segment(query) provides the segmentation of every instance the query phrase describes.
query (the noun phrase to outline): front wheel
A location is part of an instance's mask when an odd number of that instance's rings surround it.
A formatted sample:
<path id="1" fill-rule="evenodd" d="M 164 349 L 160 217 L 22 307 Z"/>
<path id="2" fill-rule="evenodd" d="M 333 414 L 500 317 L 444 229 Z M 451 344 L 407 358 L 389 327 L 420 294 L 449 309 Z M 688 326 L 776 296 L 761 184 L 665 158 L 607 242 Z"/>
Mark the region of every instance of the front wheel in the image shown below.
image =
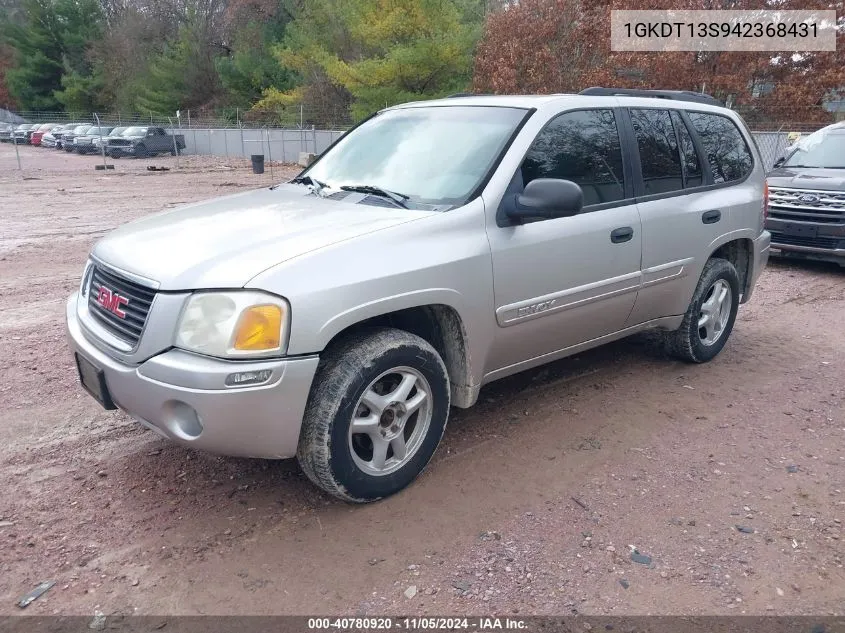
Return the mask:
<path id="1" fill-rule="evenodd" d="M 689 307 L 678 330 L 666 334 L 667 347 L 670 354 L 682 360 L 697 363 L 707 362 L 713 358 L 721 351 L 730 335 L 736 318 L 739 304 L 739 276 L 733 264 L 725 259 L 712 258 L 705 265 Z"/>
<path id="2" fill-rule="evenodd" d="M 357 333 L 327 350 L 320 362 L 306 409 L 296 456 L 304 472 L 312 482 L 333 496 L 352 502 L 368 502 L 394 494 L 408 485 L 422 472 L 432 456 L 444 432 L 449 412 L 450 396 L 449 379 L 443 361 L 431 345 L 421 338 L 402 330 L 379 328 Z"/>

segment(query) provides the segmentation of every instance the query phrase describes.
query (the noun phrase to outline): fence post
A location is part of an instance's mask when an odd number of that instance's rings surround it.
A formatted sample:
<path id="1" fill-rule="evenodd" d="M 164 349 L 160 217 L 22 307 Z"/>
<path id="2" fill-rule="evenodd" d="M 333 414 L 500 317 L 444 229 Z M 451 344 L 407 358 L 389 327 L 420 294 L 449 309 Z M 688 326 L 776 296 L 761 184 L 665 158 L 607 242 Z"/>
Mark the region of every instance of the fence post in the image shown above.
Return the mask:
<path id="1" fill-rule="evenodd" d="M 179 167 L 179 152 L 175 132 L 173 125 L 172 119 L 168 116 L 168 120 L 170 124 L 171 131 L 171 135 L 173 142 L 173 148 L 177 170 Z"/>
<path id="2" fill-rule="evenodd" d="M 242 152 L 242 157 L 247 157 L 245 149 L 245 145 L 244 134 L 243 126 L 239 124 L 240 133 Z"/>
<path id="3" fill-rule="evenodd" d="M 286 163 L 286 158 L 285 137 L 285 133 L 286 131 L 283 127 L 281 130 L 281 135 L 282 155 L 281 159 L 282 163 Z"/>
<path id="4" fill-rule="evenodd" d="M 228 129 L 223 129 L 222 131 L 224 135 L 224 149 L 226 158 L 230 157 L 229 156 L 228 149 Z"/>
<path id="5" fill-rule="evenodd" d="M 15 138 L 13 134 L 11 138 L 12 139 L 12 143 L 14 146 L 16 155 L 17 163 L 19 171 L 22 171 L 22 167 L 19 152 L 18 143 Z"/>
<path id="6" fill-rule="evenodd" d="M 272 157 L 270 135 L 269 128 L 265 128 L 267 135 L 268 159 L 270 170 L 271 181 L 275 182 L 273 170 Z"/>

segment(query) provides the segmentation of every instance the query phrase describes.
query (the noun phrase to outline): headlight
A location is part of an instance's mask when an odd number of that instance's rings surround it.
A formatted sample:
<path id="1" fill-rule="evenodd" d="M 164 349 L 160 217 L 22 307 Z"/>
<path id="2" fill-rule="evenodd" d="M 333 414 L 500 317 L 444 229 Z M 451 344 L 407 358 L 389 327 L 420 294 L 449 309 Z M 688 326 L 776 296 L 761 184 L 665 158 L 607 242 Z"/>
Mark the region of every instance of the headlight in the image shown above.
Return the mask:
<path id="1" fill-rule="evenodd" d="M 184 349 L 212 356 L 225 358 L 264 357 L 282 355 L 286 350 L 290 312 L 288 303 L 280 297 L 257 291 L 234 291 L 230 292 L 197 292 L 189 298 L 183 310 L 177 330 L 175 346 Z"/>

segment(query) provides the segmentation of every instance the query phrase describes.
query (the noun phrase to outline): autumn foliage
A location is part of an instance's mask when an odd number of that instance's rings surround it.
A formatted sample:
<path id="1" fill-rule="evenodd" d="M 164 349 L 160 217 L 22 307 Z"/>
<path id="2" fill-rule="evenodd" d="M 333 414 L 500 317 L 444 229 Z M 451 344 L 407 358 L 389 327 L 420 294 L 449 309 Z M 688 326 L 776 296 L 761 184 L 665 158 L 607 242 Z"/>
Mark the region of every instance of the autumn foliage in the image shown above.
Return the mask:
<path id="1" fill-rule="evenodd" d="M 691 90 L 708 92 L 744 110 L 747 119 L 763 122 L 820 120 L 830 116 L 819 104 L 834 91 L 845 89 L 845 28 L 840 28 L 836 52 L 815 52 L 798 55 L 765 53 L 723 52 L 704 53 L 684 52 L 613 53 L 610 46 L 610 9 L 761 9 L 761 3 L 744 0 L 689 0 L 669 2 L 641 1 L 615 2 L 611 0 L 521 0 L 507 5 L 488 17 L 475 60 L 474 87 L 477 92 L 506 93 L 556 93 L 577 92 L 588 86 Z M 845 8 L 844 1 L 778 0 L 778 9 L 836 9 L 841 21 Z"/>

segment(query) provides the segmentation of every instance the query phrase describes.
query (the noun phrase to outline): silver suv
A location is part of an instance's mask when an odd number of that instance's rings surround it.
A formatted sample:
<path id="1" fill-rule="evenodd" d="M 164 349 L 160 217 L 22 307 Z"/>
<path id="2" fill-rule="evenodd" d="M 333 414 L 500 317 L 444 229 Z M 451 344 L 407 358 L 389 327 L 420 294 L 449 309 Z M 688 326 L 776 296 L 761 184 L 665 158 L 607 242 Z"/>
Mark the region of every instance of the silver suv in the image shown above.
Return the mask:
<path id="1" fill-rule="evenodd" d="M 488 382 L 648 329 L 662 330 L 671 353 L 689 362 L 709 362 L 726 344 L 740 304 L 748 301 L 769 254 L 764 171 L 756 146 L 739 116 L 703 94 L 663 92 L 645 95 L 591 88 L 578 95 L 524 96 L 463 96 L 384 109 L 346 134 L 291 182 L 180 208 L 126 224 L 95 244 L 78 290 L 67 302 L 67 330 L 83 387 L 107 409 L 121 408 L 154 431 L 183 445 L 231 455 L 298 459 L 309 479 L 332 495 L 351 501 L 370 501 L 395 493 L 410 483 L 430 460 L 443 434 L 451 406 L 470 407 Z"/>

